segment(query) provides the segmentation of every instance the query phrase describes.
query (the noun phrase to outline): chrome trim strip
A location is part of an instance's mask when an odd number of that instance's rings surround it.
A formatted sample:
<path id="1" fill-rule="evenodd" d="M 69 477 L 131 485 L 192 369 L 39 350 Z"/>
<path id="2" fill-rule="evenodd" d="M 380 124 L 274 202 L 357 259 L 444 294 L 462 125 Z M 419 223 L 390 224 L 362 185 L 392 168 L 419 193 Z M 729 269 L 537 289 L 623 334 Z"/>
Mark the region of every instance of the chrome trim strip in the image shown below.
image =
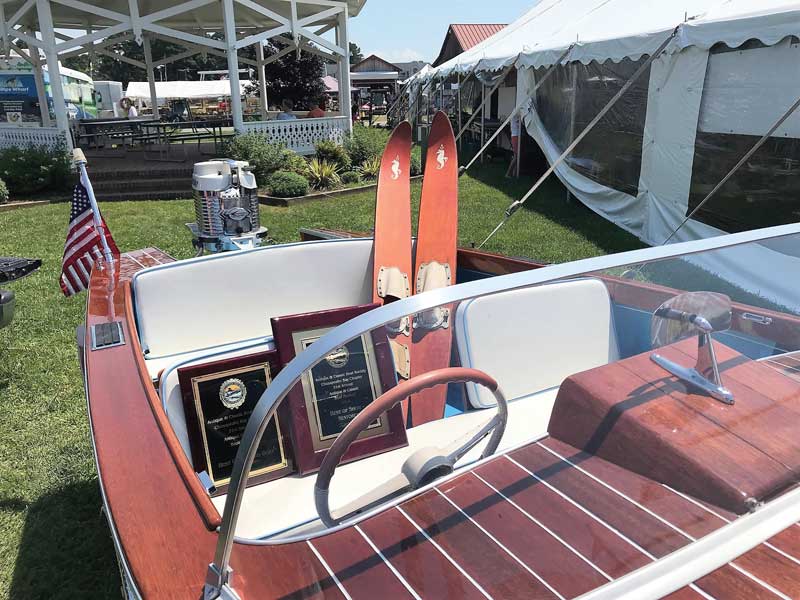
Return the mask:
<path id="1" fill-rule="evenodd" d="M 282 370 L 262 396 L 250 418 L 234 463 L 233 474 L 225 506 L 214 563 L 223 573 L 228 567 L 235 531 L 247 478 L 261 436 L 279 404 L 304 373 L 331 352 L 362 334 L 403 317 L 468 298 L 577 276 L 621 266 L 666 259 L 736 246 L 800 233 L 800 223 L 694 241 L 627 252 L 609 256 L 596 257 L 563 264 L 553 265 L 539 269 L 442 288 L 395 302 L 360 316 L 328 333 L 299 355 Z M 371 242 L 362 240 L 331 240 L 317 243 Z"/>

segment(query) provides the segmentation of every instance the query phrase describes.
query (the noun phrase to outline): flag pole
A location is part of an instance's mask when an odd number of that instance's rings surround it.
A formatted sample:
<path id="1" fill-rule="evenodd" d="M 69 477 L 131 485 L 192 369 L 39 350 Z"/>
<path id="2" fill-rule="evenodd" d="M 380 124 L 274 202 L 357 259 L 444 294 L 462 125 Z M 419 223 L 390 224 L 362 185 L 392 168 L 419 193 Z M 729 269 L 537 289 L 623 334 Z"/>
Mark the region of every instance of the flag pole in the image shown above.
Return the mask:
<path id="1" fill-rule="evenodd" d="M 73 160 L 80 172 L 80 180 L 86 190 L 92 209 L 94 225 L 100 237 L 103 248 L 104 258 L 109 265 L 114 265 L 114 258 L 107 241 L 105 228 L 103 226 L 99 208 L 97 202 L 91 182 L 89 178 L 86 166 L 87 162 L 86 158 L 83 152 L 80 148 L 73 149 Z"/>

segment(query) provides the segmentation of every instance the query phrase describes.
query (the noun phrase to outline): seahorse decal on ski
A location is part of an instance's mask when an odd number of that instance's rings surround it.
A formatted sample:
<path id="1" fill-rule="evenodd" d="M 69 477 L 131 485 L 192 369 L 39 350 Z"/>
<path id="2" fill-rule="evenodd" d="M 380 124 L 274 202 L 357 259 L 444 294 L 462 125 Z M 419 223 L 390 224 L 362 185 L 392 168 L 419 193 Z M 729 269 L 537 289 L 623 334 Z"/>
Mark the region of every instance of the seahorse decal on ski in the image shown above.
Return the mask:
<path id="1" fill-rule="evenodd" d="M 392 162 L 391 168 L 392 174 L 392 180 L 398 180 L 402 172 L 400 165 L 400 158 L 398 154 Z"/>
<path id="2" fill-rule="evenodd" d="M 446 154 L 444 144 L 441 144 L 436 152 L 437 170 L 443 170 L 445 167 L 449 158 Z"/>

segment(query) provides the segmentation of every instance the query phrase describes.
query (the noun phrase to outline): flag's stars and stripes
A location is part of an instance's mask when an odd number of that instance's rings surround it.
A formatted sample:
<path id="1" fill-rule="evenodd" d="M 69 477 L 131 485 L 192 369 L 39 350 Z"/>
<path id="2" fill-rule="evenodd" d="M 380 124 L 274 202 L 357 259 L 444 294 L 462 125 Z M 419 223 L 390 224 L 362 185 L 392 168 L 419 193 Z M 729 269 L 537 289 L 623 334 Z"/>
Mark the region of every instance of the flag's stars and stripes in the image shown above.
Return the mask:
<path id="1" fill-rule="evenodd" d="M 62 273 L 60 282 L 63 293 L 68 297 L 87 289 L 92 269 L 96 261 L 103 258 L 102 243 L 102 238 L 94 223 L 91 204 L 85 187 L 79 182 L 74 188 L 71 204 L 70 221 L 62 264 Z M 119 251 L 102 217 L 101 226 L 109 247 L 114 255 L 119 255 Z"/>

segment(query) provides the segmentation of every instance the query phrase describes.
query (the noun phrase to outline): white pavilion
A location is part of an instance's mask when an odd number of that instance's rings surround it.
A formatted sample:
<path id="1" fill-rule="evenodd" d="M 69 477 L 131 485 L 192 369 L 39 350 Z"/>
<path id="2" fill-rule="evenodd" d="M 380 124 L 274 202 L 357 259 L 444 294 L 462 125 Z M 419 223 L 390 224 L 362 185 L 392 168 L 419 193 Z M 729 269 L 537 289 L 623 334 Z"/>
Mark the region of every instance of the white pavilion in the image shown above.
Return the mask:
<path id="1" fill-rule="evenodd" d="M 53 123 L 48 110 L 42 110 L 41 127 L 0 124 L 0 148 L 15 145 L 58 143 L 62 139 L 71 147 L 70 125 L 61 81 L 59 60 L 83 54 L 108 56 L 144 69 L 150 89 L 151 106 L 158 106 L 154 71 L 162 65 L 200 53 L 227 57 L 233 125 L 237 132 L 259 131 L 291 147 L 299 143 L 307 146 L 317 140 L 341 137 L 351 130 L 351 118 L 348 19 L 358 14 L 367 0 L 0 0 L 0 56 L 20 56 L 31 64 L 35 76 L 40 107 L 48 107 L 43 71 L 46 63 L 55 116 Z M 264 65 L 291 52 L 311 52 L 339 65 L 339 116 L 279 122 L 267 120 Z M 240 66 L 255 68 L 261 90 L 261 120 L 244 122 L 239 79 Z M 150 41 L 157 38 L 183 45 L 185 52 L 154 62 L 150 48 Z M 143 46 L 145 61 L 141 62 L 112 51 L 112 45 L 132 39 Z M 263 48 L 264 40 L 275 40 L 282 48 L 278 54 L 265 58 Z M 238 50 L 255 45 L 257 60 L 253 61 L 239 56 Z"/>

